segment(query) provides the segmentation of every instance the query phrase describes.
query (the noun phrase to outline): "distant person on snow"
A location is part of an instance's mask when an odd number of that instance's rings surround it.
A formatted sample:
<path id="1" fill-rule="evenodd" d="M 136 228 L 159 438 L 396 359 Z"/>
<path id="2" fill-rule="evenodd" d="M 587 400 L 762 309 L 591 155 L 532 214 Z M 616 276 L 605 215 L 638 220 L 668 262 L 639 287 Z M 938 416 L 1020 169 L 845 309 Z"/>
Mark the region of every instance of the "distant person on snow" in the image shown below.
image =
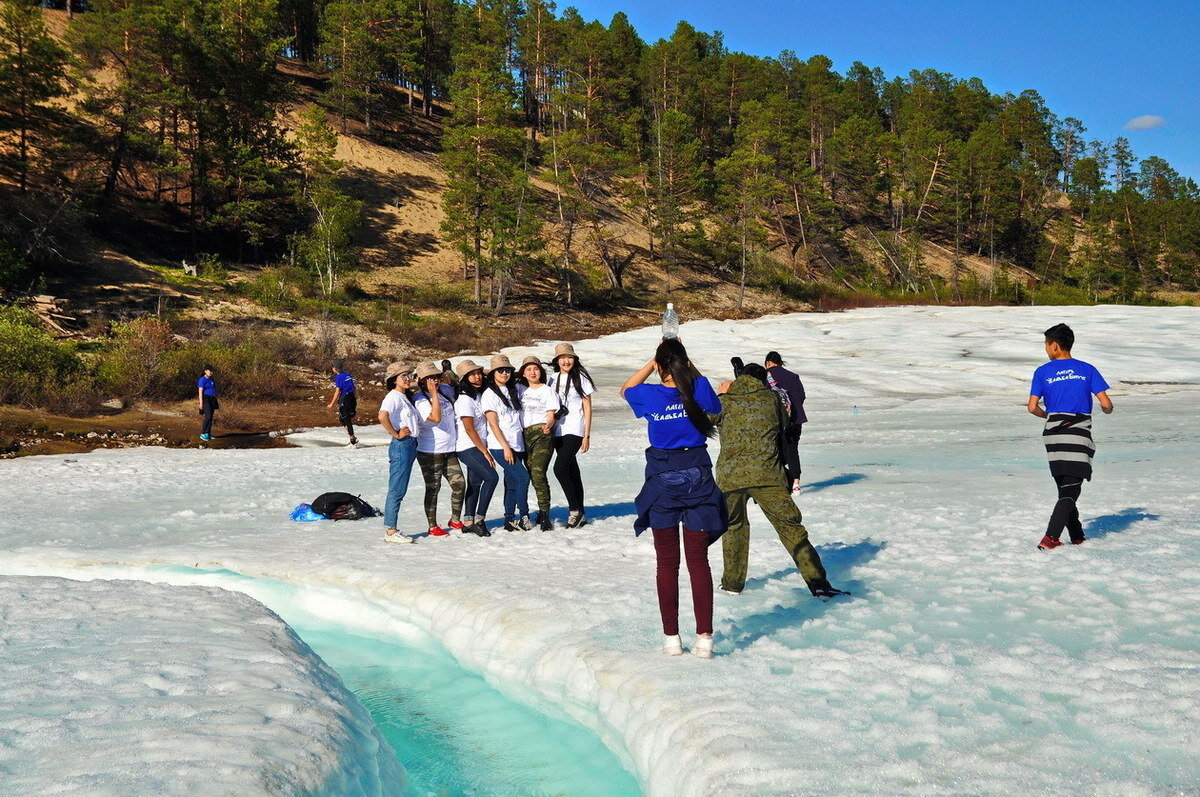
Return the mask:
<path id="1" fill-rule="evenodd" d="M 722 407 L 710 383 L 694 368 L 680 339 L 663 339 L 651 360 L 625 381 L 620 392 L 637 417 L 646 419 L 650 445 L 646 450 L 645 480 L 635 502 L 638 514 L 633 527 L 639 536 L 646 528 L 652 529 L 657 563 L 656 585 L 664 636 L 663 653 L 676 656 L 683 652 L 678 625 L 679 603 L 680 531 L 691 585 L 697 636 L 691 652 L 704 659 L 713 656 L 713 582 L 706 549 L 727 530 L 725 500 L 714 480 L 706 441 L 715 431 L 710 415 L 718 414 Z M 656 371 L 662 384 L 643 384 Z"/>
<path id="2" fill-rule="evenodd" d="M 801 466 L 798 453 L 798 447 L 804 424 L 808 421 L 804 408 L 804 404 L 806 396 L 804 387 L 798 375 L 783 367 L 783 359 L 777 351 L 769 351 L 763 360 L 771 387 L 783 390 L 788 398 L 788 421 L 783 430 L 782 441 L 785 471 L 793 492 L 799 492 L 801 485 Z"/>
<path id="3" fill-rule="evenodd" d="M 327 407 L 332 409 L 336 403 L 338 407 L 339 423 L 345 427 L 348 435 L 348 441 L 347 448 L 356 448 L 358 441 L 354 431 L 354 424 L 357 408 L 357 394 L 355 382 L 352 375 L 345 370 L 345 361 L 341 359 L 336 359 L 331 364 L 332 381 L 335 387 L 334 393 Z"/>
<path id="4" fill-rule="evenodd" d="M 1085 538 L 1076 503 L 1081 493 L 1082 483 L 1092 478 L 1092 459 L 1095 448 L 1091 433 L 1092 394 L 1096 397 L 1104 414 L 1112 414 L 1113 403 L 1107 394 L 1109 386 L 1096 368 L 1088 363 L 1073 358 L 1071 352 L 1075 337 L 1069 326 L 1060 323 L 1046 330 L 1044 346 L 1050 361 L 1037 368 L 1033 376 L 1027 408 L 1030 413 L 1046 420 L 1042 435 L 1049 461 L 1050 471 L 1057 485 L 1058 499 L 1052 512 L 1045 535 L 1037 547 L 1045 551 L 1060 546 L 1062 530 L 1067 528 L 1071 544 L 1081 544 Z"/>
<path id="5" fill-rule="evenodd" d="M 199 408 L 199 414 L 203 417 L 200 432 L 200 440 L 205 441 L 211 440 L 211 431 L 215 412 L 220 407 L 217 395 L 217 388 L 214 378 L 214 369 L 209 365 L 204 365 L 202 371 L 202 375 L 197 381 Z"/>
<path id="6" fill-rule="evenodd" d="M 722 410 L 711 418 L 720 431 L 721 447 L 716 467 L 716 482 L 724 493 L 730 527 L 722 539 L 724 566 L 720 589 L 731 594 L 740 594 L 744 587 L 748 570 L 749 524 L 746 505 L 751 498 L 758 504 L 775 530 L 814 596 L 824 598 L 845 594 L 829 584 L 819 555 L 810 542 L 799 511 L 783 479 L 783 465 L 778 439 L 791 419 L 781 400 L 767 383 L 767 370 L 755 363 L 743 367 L 738 378 L 718 386 Z"/>

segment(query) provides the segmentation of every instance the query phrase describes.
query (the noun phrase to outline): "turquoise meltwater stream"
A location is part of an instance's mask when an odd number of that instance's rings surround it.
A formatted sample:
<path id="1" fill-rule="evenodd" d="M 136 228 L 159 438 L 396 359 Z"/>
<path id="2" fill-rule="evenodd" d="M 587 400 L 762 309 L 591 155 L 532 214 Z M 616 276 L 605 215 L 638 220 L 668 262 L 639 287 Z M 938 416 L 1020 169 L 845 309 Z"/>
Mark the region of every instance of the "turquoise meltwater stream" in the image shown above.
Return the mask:
<path id="1" fill-rule="evenodd" d="M 154 566 L 150 572 L 170 577 L 172 583 L 186 582 L 221 587 L 249 594 L 276 612 L 340 676 L 346 685 L 366 706 L 407 771 L 414 795 L 583 795 L 599 797 L 623 797 L 642 793 L 634 776 L 593 733 L 579 725 L 547 715 L 505 696 L 477 674 L 466 670 L 430 636 L 408 625 L 403 635 L 382 633 L 329 620 L 310 610 L 323 600 L 320 591 L 278 580 L 250 577 L 227 570 L 208 571 L 179 566 Z"/>

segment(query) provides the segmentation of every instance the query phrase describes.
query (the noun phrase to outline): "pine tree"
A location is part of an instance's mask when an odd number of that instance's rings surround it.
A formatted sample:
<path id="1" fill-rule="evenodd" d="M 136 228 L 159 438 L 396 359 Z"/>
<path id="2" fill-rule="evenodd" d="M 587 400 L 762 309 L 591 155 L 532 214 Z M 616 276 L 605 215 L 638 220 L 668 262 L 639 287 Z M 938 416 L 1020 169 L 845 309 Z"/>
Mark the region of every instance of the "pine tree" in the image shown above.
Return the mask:
<path id="1" fill-rule="evenodd" d="M 13 157 L 18 187 L 22 193 L 28 191 L 31 160 L 41 144 L 52 135 L 56 115 L 47 103 L 66 93 L 65 81 L 69 53 L 49 35 L 44 23 L 40 6 L 30 0 L 0 0 L 0 133 L 16 151 Z"/>

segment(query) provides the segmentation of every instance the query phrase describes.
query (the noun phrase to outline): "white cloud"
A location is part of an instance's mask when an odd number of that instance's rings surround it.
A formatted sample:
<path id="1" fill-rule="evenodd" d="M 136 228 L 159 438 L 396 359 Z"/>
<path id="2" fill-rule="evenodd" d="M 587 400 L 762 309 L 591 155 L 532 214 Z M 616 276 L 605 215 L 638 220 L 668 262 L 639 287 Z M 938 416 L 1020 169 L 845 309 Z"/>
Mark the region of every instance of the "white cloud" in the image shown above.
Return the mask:
<path id="1" fill-rule="evenodd" d="M 1125 129 L 1134 131 L 1154 129 L 1162 126 L 1166 124 L 1164 117 L 1156 115 L 1142 115 L 1128 121 L 1125 125 Z"/>

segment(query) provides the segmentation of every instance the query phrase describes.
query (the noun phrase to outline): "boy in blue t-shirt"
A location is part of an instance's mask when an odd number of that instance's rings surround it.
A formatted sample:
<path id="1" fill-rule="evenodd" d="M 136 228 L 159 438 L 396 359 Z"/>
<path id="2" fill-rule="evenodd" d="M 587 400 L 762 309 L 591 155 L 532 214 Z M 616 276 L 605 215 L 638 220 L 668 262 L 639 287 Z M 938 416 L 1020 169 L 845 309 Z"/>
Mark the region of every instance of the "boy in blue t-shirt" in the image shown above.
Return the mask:
<path id="1" fill-rule="evenodd" d="M 202 420 L 200 435 L 201 441 L 210 441 L 214 414 L 220 405 L 217 396 L 217 388 L 214 376 L 214 369 L 208 365 L 204 365 L 202 371 L 202 375 L 197 382 L 199 410 Z"/>
<path id="2" fill-rule="evenodd" d="M 1085 539 L 1076 504 L 1083 482 L 1091 479 L 1094 448 L 1091 432 L 1092 395 L 1095 395 L 1104 414 L 1113 412 L 1113 404 L 1107 393 L 1109 386 L 1096 368 L 1071 356 L 1074 339 L 1074 332 L 1066 324 L 1058 324 L 1045 331 L 1045 350 L 1051 361 L 1035 369 L 1027 407 L 1030 413 L 1046 420 L 1043 436 L 1052 475 L 1058 487 L 1058 499 L 1039 549 L 1048 550 L 1063 545 L 1060 539 L 1064 527 L 1068 530 L 1071 544 L 1081 544 Z"/>
<path id="3" fill-rule="evenodd" d="M 332 380 L 335 386 L 335 391 L 327 407 L 332 408 L 336 403 L 338 407 L 339 423 L 345 427 L 349 438 L 347 448 L 356 448 L 358 442 L 354 430 L 354 423 L 357 407 L 357 393 L 354 378 L 344 369 L 345 361 L 339 358 L 331 363 Z"/>

